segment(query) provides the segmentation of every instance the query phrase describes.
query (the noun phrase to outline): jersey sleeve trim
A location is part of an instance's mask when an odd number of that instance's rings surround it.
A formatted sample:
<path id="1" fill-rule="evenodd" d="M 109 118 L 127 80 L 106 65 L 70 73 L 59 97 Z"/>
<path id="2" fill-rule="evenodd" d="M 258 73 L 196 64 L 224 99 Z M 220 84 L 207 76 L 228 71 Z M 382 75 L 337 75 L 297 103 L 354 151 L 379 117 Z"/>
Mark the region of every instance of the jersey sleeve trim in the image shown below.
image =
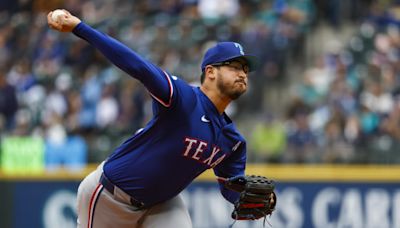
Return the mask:
<path id="1" fill-rule="evenodd" d="M 165 107 L 168 108 L 170 107 L 172 102 L 173 92 L 174 92 L 172 83 L 170 78 L 166 72 L 164 70 L 163 72 L 167 80 L 169 88 L 170 94 L 169 93 L 169 98 L 167 102 L 164 101 L 160 98 L 156 96 L 150 92 L 150 95 L 158 102 Z"/>

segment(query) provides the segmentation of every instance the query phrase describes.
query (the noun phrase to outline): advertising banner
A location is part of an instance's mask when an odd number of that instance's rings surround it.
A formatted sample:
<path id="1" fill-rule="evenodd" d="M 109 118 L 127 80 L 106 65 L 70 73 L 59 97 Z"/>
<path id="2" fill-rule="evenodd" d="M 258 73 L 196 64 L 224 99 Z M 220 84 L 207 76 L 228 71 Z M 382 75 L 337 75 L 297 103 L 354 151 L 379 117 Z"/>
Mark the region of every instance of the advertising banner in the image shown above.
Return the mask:
<path id="1" fill-rule="evenodd" d="M 215 178 L 207 177 L 200 178 L 189 186 L 182 194 L 184 200 L 190 212 L 194 228 L 226 228 L 233 224 L 233 228 L 251 228 L 264 227 L 283 228 L 294 227 L 307 228 L 400 228 L 400 183 L 397 179 L 390 177 L 389 172 L 386 178 L 374 179 L 361 178 L 353 180 L 342 178 L 331 177 L 326 179 L 313 177 L 293 179 L 281 177 L 276 186 L 276 191 L 278 198 L 277 208 L 273 215 L 265 220 L 251 221 L 238 221 L 234 223 L 230 216 L 233 206 L 223 198 L 219 191 Z M 11 228 L 24 228 L 28 227 L 41 228 L 69 228 L 76 227 L 76 192 L 80 181 L 84 175 L 77 177 L 63 175 L 58 177 L 54 176 L 48 177 L 43 176 L 31 179 L 21 178 L 5 178 L 0 175 L 0 227 Z"/>
<path id="2" fill-rule="evenodd" d="M 383 228 L 400 227 L 400 185 L 395 183 L 359 183 L 355 184 L 327 182 L 323 183 L 298 183 L 284 182 L 277 185 L 278 206 L 273 216 L 266 218 L 266 226 L 270 224 L 274 227 L 301 227 L 308 228 L 312 227 L 337 228 L 363 228 L 370 227 Z M 19 228 L 28 227 L 43 227 L 47 228 L 62 227 L 76 227 L 76 192 L 79 182 L 75 181 L 42 181 L 38 182 L 12 182 L 13 187 L 12 200 L 12 216 L 11 227 Z M 195 182 L 186 190 L 182 194 L 191 214 L 194 228 L 212 228 L 227 227 L 233 223 L 230 214 L 233 206 L 223 199 L 215 182 Z M 233 227 L 263 227 L 263 220 L 249 222 L 237 221 Z"/>

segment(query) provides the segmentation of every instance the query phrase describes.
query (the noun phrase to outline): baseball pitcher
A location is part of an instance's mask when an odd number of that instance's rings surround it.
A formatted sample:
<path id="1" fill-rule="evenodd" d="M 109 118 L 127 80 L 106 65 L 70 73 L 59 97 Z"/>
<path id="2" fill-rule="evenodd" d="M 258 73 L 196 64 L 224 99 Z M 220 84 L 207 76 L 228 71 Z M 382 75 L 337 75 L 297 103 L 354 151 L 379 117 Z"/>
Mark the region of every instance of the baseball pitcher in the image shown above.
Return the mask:
<path id="1" fill-rule="evenodd" d="M 210 48 L 203 58 L 201 66 L 201 87 L 194 87 L 145 59 L 116 40 L 92 28 L 64 9 L 56 15 L 52 15 L 54 11 L 48 14 L 48 25 L 53 29 L 63 32 L 70 32 L 86 41 L 96 48 L 110 61 L 131 76 L 143 83 L 153 98 L 153 117 L 143 129 L 135 133 L 111 153 L 109 157 L 81 182 L 78 191 L 78 227 L 113 227 L 126 228 L 131 227 L 181 228 L 192 227 L 189 214 L 179 194 L 199 175 L 208 169 L 212 169 L 218 178 L 222 195 L 235 206 L 231 217 L 236 220 L 252 220 L 261 218 L 272 213 L 275 207 L 276 201 L 273 182 L 265 177 L 245 175 L 246 153 L 246 142 L 224 111 L 230 102 L 240 97 L 247 89 L 249 72 L 256 68 L 257 58 L 246 54 L 240 44 L 232 42 L 221 42 Z"/>

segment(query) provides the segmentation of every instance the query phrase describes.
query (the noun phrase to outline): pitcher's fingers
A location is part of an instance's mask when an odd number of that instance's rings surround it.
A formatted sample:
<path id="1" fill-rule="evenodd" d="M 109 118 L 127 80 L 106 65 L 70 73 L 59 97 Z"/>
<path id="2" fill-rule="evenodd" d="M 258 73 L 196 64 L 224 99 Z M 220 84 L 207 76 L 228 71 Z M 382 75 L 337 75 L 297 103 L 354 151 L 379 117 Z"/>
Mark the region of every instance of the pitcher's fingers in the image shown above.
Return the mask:
<path id="1" fill-rule="evenodd" d="M 52 16 L 51 18 L 53 11 L 51 11 L 47 14 L 47 18 L 48 24 L 52 21 Z"/>
<path id="2" fill-rule="evenodd" d="M 70 12 L 64 9 L 61 10 L 66 13 L 68 16 L 72 16 Z"/>
<path id="3" fill-rule="evenodd" d="M 52 16 L 52 12 L 51 12 L 47 15 L 47 19 L 49 27 L 53 29 L 61 31 L 62 26 L 60 26 L 62 25 L 54 21 L 53 20 L 51 16 Z"/>

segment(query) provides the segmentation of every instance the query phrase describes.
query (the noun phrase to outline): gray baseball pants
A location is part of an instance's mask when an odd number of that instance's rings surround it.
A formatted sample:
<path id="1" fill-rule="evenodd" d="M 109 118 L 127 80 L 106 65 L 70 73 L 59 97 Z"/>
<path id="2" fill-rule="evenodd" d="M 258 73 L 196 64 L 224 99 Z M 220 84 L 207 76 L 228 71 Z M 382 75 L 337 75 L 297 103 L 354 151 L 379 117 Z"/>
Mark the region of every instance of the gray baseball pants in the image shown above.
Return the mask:
<path id="1" fill-rule="evenodd" d="M 77 199 L 77 210 L 78 214 L 77 227 L 80 228 L 178 228 L 192 228 L 192 223 L 188 211 L 179 195 L 172 199 L 160 204 L 151 207 L 147 209 L 139 210 L 130 204 L 130 197 L 120 189 L 116 187 L 112 194 L 99 182 L 103 169 L 103 162 L 79 184 Z"/>

